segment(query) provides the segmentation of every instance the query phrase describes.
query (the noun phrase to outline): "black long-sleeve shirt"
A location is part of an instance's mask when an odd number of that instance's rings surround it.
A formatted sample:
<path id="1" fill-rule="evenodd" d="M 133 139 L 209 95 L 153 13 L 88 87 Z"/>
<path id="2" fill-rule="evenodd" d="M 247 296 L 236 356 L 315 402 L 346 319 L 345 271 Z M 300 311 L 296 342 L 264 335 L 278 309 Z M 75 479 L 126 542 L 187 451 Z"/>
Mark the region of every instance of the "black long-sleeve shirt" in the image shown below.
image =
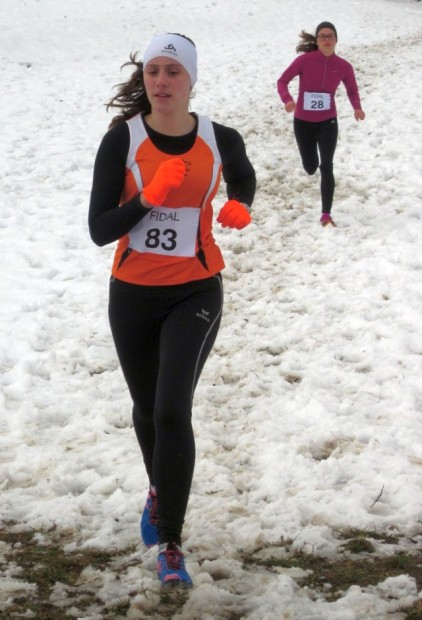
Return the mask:
<path id="1" fill-rule="evenodd" d="M 126 122 L 122 122 L 107 132 L 100 145 L 95 162 L 88 220 L 91 238 L 97 245 L 102 246 L 115 241 L 129 232 L 150 210 L 141 205 L 139 195 L 119 207 L 125 179 L 126 164 L 130 141 L 129 129 Z M 222 162 L 222 175 L 226 185 L 228 199 L 235 199 L 250 206 L 254 198 L 256 187 L 256 179 L 253 167 L 247 156 L 243 139 L 237 130 L 212 122 L 217 145 Z M 158 149 L 170 155 L 181 155 L 191 148 L 197 136 L 197 124 L 193 131 L 183 136 L 169 136 L 158 133 L 144 123 L 148 136 Z"/>

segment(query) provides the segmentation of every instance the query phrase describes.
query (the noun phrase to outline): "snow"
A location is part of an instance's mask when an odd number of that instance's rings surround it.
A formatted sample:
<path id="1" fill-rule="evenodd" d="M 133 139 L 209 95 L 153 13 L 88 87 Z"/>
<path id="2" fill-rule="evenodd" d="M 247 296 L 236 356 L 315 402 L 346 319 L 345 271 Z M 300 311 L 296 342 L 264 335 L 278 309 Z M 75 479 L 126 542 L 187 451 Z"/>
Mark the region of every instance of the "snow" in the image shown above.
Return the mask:
<path id="1" fill-rule="evenodd" d="M 296 584 L 294 573 L 244 568 L 241 556 L 291 538 L 294 548 L 331 558 L 338 552 L 337 532 L 351 527 L 393 531 L 421 543 L 422 488 L 421 279 L 422 117 L 420 101 L 422 3 L 405 0 L 322 0 L 315 4 L 302 0 L 185 0 L 151 3 L 126 0 L 1 0 L 0 77 L 3 121 L 0 156 L 1 209 L 0 480 L 2 521 L 16 521 L 24 528 L 56 527 L 74 533 L 69 549 L 84 546 L 124 549 L 138 543 L 139 562 L 117 578 L 115 573 L 85 574 L 86 580 L 105 580 L 98 596 L 108 605 L 132 592 L 130 618 L 160 617 L 159 589 L 155 573 L 155 550 L 146 551 L 139 541 L 138 523 L 148 484 L 131 422 L 131 404 L 116 357 L 107 320 L 108 279 L 114 247 L 96 248 L 88 236 L 87 213 L 94 156 L 110 119 L 103 106 L 128 74 L 119 70 L 131 51 L 142 51 L 154 33 L 179 31 L 193 38 L 199 53 L 199 79 L 191 109 L 240 130 L 259 178 L 252 225 L 241 232 L 214 227 L 225 256 L 225 311 L 221 331 L 197 389 L 194 410 L 197 463 L 184 534 L 187 565 L 196 585 L 174 619 L 226 619 L 232 614 L 248 620 L 342 620 L 402 618 L 398 610 L 418 597 L 414 580 L 405 574 L 369 588 L 351 587 L 337 602 L 328 602 Z M 335 162 L 337 186 L 333 213 L 339 227 L 322 229 L 319 224 L 319 180 L 302 172 L 292 130 L 292 117 L 284 112 L 276 91 L 275 81 L 294 57 L 299 33 L 329 19 L 340 33 L 336 52 L 354 64 L 366 120 L 357 124 L 342 86 L 337 93 L 340 133 Z M 2 603 L 32 588 L 10 570 L 0 575 Z M 224 201 L 223 187 L 214 203 L 217 211 Z M 55 601 L 67 596 L 56 584 Z"/>

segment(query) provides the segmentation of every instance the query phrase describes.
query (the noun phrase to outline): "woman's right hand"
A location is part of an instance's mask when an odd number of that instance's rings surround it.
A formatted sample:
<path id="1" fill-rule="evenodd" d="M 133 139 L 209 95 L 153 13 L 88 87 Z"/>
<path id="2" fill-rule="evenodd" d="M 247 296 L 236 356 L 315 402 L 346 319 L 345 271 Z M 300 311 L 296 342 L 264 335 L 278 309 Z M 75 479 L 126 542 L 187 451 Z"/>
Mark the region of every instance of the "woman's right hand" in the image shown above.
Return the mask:
<path id="1" fill-rule="evenodd" d="M 143 188 L 141 195 L 141 203 L 144 204 L 143 199 L 151 206 L 162 206 L 170 190 L 179 187 L 183 181 L 186 173 L 186 166 L 184 162 L 181 158 L 174 158 L 162 162 L 157 169 L 153 178 L 149 184 Z"/>
<path id="2" fill-rule="evenodd" d="M 293 100 L 288 102 L 287 102 L 284 107 L 286 112 L 290 113 L 294 111 L 296 106 L 295 102 Z"/>

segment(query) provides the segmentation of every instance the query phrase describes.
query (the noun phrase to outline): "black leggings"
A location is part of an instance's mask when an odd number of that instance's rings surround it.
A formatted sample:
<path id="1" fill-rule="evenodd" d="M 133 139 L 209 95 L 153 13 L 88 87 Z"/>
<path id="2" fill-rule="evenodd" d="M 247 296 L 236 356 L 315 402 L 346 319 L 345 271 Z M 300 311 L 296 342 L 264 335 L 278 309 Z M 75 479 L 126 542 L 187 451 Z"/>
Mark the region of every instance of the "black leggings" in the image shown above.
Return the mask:
<path id="1" fill-rule="evenodd" d="M 112 334 L 123 373 L 133 401 L 133 424 L 142 453 L 150 484 L 156 486 L 158 510 L 158 534 L 160 543 L 174 541 L 180 545 L 183 524 L 187 507 L 195 463 L 195 445 L 191 421 L 193 394 L 205 362 L 215 341 L 220 325 L 223 300 L 222 280 L 219 274 L 210 278 L 180 285 L 157 287 L 132 285 L 112 278 L 110 283 L 109 316 Z"/>
<path id="2" fill-rule="evenodd" d="M 294 131 L 297 143 L 302 160 L 303 167 L 308 174 L 313 175 L 319 166 L 321 174 L 321 190 L 322 212 L 327 213 L 331 213 L 335 187 L 335 180 L 333 172 L 333 161 L 336 148 L 338 133 L 338 128 L 337 119 L 334 118 L 319 122 L 309 122 L 294 118 Z"/>

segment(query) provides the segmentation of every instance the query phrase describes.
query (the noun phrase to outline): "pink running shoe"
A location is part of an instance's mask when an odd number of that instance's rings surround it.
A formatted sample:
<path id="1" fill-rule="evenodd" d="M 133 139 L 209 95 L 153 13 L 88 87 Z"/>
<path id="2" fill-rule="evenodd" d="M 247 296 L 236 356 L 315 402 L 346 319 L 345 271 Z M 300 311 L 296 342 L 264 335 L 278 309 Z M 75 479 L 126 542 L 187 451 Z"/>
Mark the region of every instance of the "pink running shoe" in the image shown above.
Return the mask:
<path id="1" fill-rule="evenodd" d="M 336 225 L 331 216 L 329 213 L 322 213 L 321 215 L 320 222 L 323 227 L 328 226 L 326 225 L 330 224 L 335 227 L 336 227 Z"/>

